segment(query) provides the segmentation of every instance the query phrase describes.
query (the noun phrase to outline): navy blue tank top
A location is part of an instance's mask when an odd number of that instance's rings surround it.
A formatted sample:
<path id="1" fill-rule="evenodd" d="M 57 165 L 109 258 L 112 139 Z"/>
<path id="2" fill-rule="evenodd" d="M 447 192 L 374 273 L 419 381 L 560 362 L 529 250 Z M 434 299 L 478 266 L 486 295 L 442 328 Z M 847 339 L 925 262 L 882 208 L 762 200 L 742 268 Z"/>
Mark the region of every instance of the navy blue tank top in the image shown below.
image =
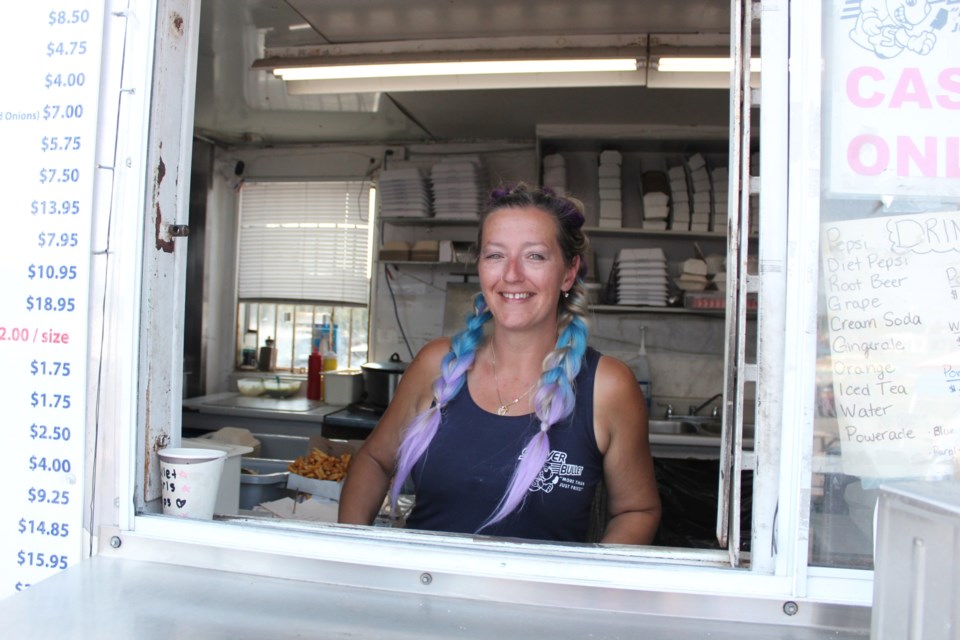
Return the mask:
<path id="1" fill-rule="evenodd" d="M 406 528 L 474 534 L 493 512 L 503 496 L 523 448 L 540 428 L 535 414 L 501 417 L 477 407 L 465 383 L 463 388 L 444 410 L 438 431 L 425 453 L 413 468 L 412 478 L 416 488 L 416 503 L 406 523 Z M 600 354 L 589 347 L 574 386 L 576 401 L 573 413 L 549 430 L 550 452 L 547 462 L 519 508 L 503 520 L 478 532 L 485 535 L 561 541 L 585 541 L 589 527 L 590 509 L 596 486 L 602 477 L 602 457 L 595 438 L 593 419 L 593 395 L 595 375 Z"/>

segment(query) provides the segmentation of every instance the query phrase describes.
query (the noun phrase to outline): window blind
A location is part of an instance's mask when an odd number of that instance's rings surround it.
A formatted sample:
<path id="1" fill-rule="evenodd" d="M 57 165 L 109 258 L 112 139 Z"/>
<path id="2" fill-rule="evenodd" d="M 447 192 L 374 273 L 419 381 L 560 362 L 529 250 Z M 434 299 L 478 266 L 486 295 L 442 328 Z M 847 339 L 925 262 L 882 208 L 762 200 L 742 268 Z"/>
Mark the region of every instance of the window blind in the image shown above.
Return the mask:
<path id="1" fill-rule="evenodd" d="M 307 301 L 315 303 L 341 303 L 368 304 L 370 254 L 369 183 L 356 181 L 281 182 L 246 182 L 241 193 L 240 210 L 238 297 L 240 301 L 272 299 Z"/>

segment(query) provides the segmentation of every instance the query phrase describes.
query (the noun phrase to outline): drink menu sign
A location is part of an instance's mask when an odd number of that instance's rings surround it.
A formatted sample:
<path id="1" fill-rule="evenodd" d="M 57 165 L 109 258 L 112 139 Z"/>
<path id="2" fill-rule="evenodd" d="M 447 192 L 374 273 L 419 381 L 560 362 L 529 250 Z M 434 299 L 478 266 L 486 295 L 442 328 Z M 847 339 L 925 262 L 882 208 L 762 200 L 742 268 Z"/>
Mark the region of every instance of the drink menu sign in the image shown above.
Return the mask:
<path id="1" fill-rule="evenodd" d="M 827 191 L 833 195 L 893 196 L 914 195 L 960 196 L 960 67 L 960 3 L 956 0 L 833 0 L 824 16 L 824 56 L 827 62 L 823 97 L 825 122 L 831 144 L 825 159 Z"/>
<path id="2" fill-rule="evenodd" d="M 960 210 L 904 215 L 823 224 L 821 231 L 823 289 L 828 320 L 835 409 L 839 428 L 844 473 L 871 478 L 942 478 L 955 476 L 960 470 Z"/>
<path id="3" fill-rule="evenodd" d="M 4 496 L 0 519 L 0 598 L 7 597 L 81 560 L 83 539 L 86 360 L 90 239 L 104 2 L 39 0 L 5 4 L 5 17 L 17 35 L 0 40 L 5 64 L 3 97 L 0 101 L 0 134 L 6 152 L 0 156 L 0 186 L 5 224 L 4 251 L 0 253 L 0 309 L 0 356 L 5 370 L 0 395 L 3 417 L 0 452 L 0 484 Z"/>

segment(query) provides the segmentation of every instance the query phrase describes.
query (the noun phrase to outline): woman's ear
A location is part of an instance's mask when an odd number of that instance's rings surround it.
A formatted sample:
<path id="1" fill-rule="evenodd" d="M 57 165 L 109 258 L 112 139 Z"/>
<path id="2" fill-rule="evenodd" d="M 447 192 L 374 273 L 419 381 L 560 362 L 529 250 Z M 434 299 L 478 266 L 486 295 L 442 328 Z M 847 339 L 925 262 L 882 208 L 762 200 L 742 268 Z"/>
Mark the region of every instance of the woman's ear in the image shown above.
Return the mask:
<path id="1" fill-rule="evenodd" d="M 562 291 L 569 291 L 575 282 L 580 268 L 581 260 L 581 256 L 575 256 L 572 261 L 570 266 L 566 269 L 562 285 Z"/>

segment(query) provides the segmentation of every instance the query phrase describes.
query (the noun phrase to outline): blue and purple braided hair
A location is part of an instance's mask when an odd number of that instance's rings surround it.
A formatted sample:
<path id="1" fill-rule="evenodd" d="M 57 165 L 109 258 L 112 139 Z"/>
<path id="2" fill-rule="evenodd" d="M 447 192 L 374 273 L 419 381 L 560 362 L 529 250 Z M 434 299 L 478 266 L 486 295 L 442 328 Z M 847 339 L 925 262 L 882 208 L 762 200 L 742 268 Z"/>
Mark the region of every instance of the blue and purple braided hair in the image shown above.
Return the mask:
<path id="1" fill-rule="evenodd" d="M 550 188 L 534 189 L 520 185 L 495 189 L 481 218 L 477 247 L 481 247 L 484 222 L 492 212 L 506 208 L 536 207 L 554 216 L 557 221 L 558 240 L 567 266 L 579 255 L 580 269 L 568 297 L 560 297 L 558 304 L 558 337 L 555 348 L 543 360 L 543 370 L 533 397 L 535 412 L 540 422 L 540 429 L 527 444 L 501 501 L 480 529 L 500 521 L 519 507 L 545 464 L 550 452 L 549 429 L 570 415 L 575 405 L 574 381 L 579 373 L 587 342 L 587 301 L 583 281 L 586 271 L 587 240 L 581 229 L 584 220 L 582 203 L 574 199 L 558 196 Z M 484 325 L 492 316 L 482 295 L 476 294 L 472 316 L 468 316 L 465 328 L 452 338 L 451 349 L 442 360 L 440 376 L 433 383 L 434 404 L 416 416 L 404 431 L 398 451 L 396 471 L 391 487 L 390 500 L 394 508 L 402 486 L 417 460 L 425 453 L 441 422 L 443 407 L 459 393 L 474 362 L 476 353 L 484 339 Z"/>

